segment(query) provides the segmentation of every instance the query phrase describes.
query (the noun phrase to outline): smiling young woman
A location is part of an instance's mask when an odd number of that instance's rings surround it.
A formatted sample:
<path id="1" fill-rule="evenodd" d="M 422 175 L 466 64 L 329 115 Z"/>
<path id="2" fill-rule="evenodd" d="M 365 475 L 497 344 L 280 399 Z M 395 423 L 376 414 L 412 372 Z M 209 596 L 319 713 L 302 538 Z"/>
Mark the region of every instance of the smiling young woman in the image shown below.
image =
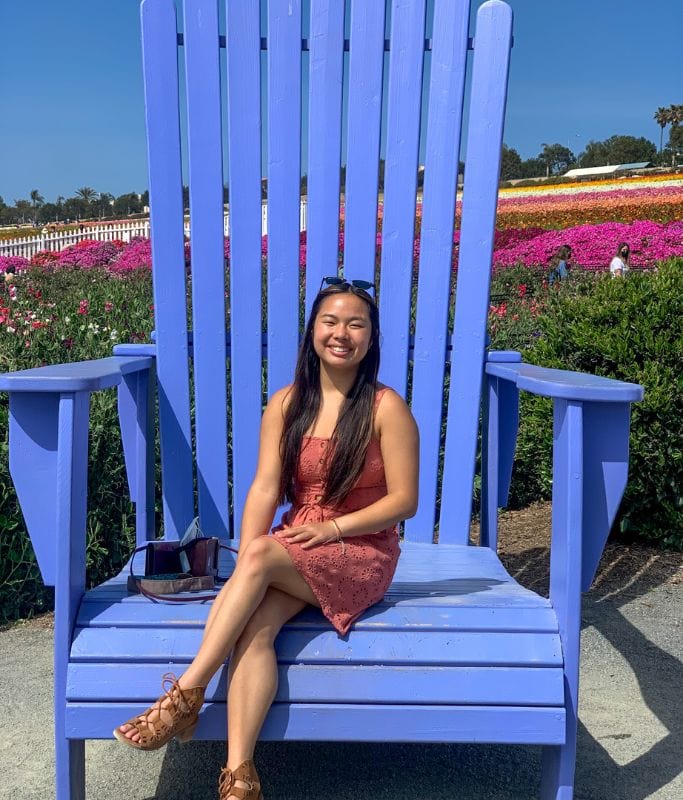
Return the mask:
<path id="1" fill-rule="evenodd" d="M 219 783 L 220 800 L 261 800 L 262 796 L 253 758 L 256 740 L 277 688 L 277 661 L 273 642 L 284 623 L 307 605 L 318 606 L 340 635 L 345 635 L 362 612 L 382 598 L 391 582 L 400 553 L 397 524 L 416 513 L 418 489 L 418 432 L 406 402 L 391 388 L 378 384 L 380 330 L 378 308 L 369 292 L 350 282 L 338 280 L 320 291 L 312 306 L 298 358 L 294 382 L 273 395 L 263 414 L 257 470 L 245 504 L 236 569 L 213 603 L 198 654 L 180 679 L 171 676 L 168 690 L 150 709 L 117 728 L 113 735 L 126 744 L 144 751 L 161 747 L 174 737 L 191 739 L 208 682 L 231 653 L 228 698 L 228 759 Z M 292 503 L 279 525 L 270 530 L 278 504 Z"/>

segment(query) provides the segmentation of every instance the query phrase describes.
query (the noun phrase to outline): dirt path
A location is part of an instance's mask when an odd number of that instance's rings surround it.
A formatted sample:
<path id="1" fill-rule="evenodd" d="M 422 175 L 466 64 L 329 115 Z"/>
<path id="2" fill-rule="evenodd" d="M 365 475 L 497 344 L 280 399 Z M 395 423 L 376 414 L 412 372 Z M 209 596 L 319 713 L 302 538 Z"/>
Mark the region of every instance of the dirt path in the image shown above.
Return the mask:
<path id="1" fill-rule="evenodd" d="M 604 552 L 590 594 L 595 597 L 620 596 L 624 599 L 641 595 L 649 589 L 658 586 L 680 584 L 683 580 L 683 554 L 640 544 L 625 544 L 618 542 L 608 542 Z M 551 504 L 547 502 L 534 504 L 523 510 L 502 512 L 499 521 L 499 553 L 502 561 L 512 576 L 526 587 L 547 595 L 551 517 Z"/>

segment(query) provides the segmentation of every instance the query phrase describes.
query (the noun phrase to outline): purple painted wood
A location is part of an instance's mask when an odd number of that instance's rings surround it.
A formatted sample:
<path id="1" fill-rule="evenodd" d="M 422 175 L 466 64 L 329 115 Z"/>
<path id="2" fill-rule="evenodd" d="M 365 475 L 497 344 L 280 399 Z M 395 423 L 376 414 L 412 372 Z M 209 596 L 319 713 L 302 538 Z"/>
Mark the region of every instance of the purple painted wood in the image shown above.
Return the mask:
<path id="1" fill-rule="evenodd" d="M 562 665 L 562 652 L 558 635 L 553 633 L 495 632 L 432 632 L 427 636 L 421 631 L 395 631 L 384 634 L 373 631 L 355 631 L 350 646 L 330 628 L 318 631 L 290 630 L 276 640 L 279 663 L 416 665 L 556 667 Z M 148 663 L 158 662 L 189 663 L 201 644 L 202 631 L 195 628 L 174 630 L 171 643 L 166 629 L 106 629 L 89 627 L 75 630 L 70 656 L 71 662 Z"/>
<path id="2" fill-rule="evenodd" d="M 481 545 L 489 547 L 495 551 L 497 547 L 497 522 L 498 508 L 506 506 L 512 473 L 518 426 L 519 408 L 519 392 L 516 386 L 510 382 L 487 376 L 483 408 L 482 452 L 481 510 L 480 522 L 481 536 Z"/>
<path id="3" fill-rule="evenodd" d="M 298 347 L 299 262 L 300 220 L 301 54 L 301 0 L 270 0 L 268 7 L 268 222 L 268 391 L 270 395 L 292 381 Z"/>
<path id="4" fill-rule="evenodd" d="M 500 607 L 440 606 L 436 597 L 434 605 L 412 605 L 405 598 L 399 605 L 385 601 L 354 623 L 354 630 L 391 632 L 396 630 L 481 632 L 486 631 L 513 632 L 535 632 L 552 633 L 558 631 L 557 620 L 551 607 Z M 87 592 L 80 607 L 77 627 L 156 628 L 202 628 L 212 607 L 208 604 L 189 604 L 185 607 L 160 603 L 145 605 L 134 601 L 121 584 L 119 593 L 106 598 L 98 597 L 91 592 Z M 287 630 L 324 630 L 329 628 L 329 623 L 321 612 L 310 607 L 287 623 Z"/>
<path id="5" fill-rule="evenodd" d="M 382 83 L 385 3 L 368 3 L 363 0 L 351 0 L 351 19 L 346 172 L 344 243 L 344 274 L 346 278 L 374 281 L 377 220 L 377 198 L 382 98 Z"/>
<path id="6" fill-rule="evenodd" d="M 21 506 L 23 515 L 44 583 L 48 586 L 55 586 L 57 579 L 57 557 L 54 534 L 56 523 L 56 511 L 58 487 L 58 441 L 59 395 L 43 393 L 9 393 L 9 469 Z"/>
<path id="7" fill-rule="evenodd" d="M 564 681 L 562 668 L 402 666 L 367 666 L 290 664 L 278 666 L 279 680 L 275 702 L 443 704 L 462 705 L 497 705 L 564 706 Z M 163 675 L 168 669 L 168 664 L 71 664 L 68 671 L 67 698 L 69 702 L 104 702 L 152 701 L 157 698 Z M 223 667 L 209 683 L 205 696 L 206 702 L 226 702 L 227 688 L 227 667 Z"/>
<path id="8" fill-rule="evenodd" d="M 242 511 L 250 484 L 256 469 L 258 442 L 261 414 L 262 349 L 261 310 L 261 131 L 260 24 L 258 4 L 229 2 L 226 11 L 227 37 L 227 85 L 230 211 L 231 228 L 230 237 L 230 344 L 232 452 L 240 455 L 231 461 L 232 483 L 233 534 L 239 535 Z"/>
<path id="9" fill-rule="evenodd" d="M 520 389 L 544 396 L 573 400 L 607 402 L 632 402 L 641 400 L 643 396 L 643 388 L 639 385 L 590 374 L 548 368 L 522 363 L 486 363 L 486 373 L 514 382 Z"/>
<path id="10" fill-rule="evenodd" d="M 391 39 L 393 46 L 389 61 L 389 74 L 381 263 L 380 313 L 383 341 L 380 380 L 389 385 L 405 397 L 407 393 L 409 335 L 414 230 L 424 52 L 425 2 L 419 0 L 410 4 L 396 3 L 393 8 L 391 22 Z"/>
<path id="11" fill-rule="evenodd" d="M 434 30 L 429 95 L 417 304 L 412 397 L 412 409 L 420 431 L 420 495 L 418 513 L 405 523 L 405 537 L 410 540 L 431 542 L 434 536 L 437 496 L 437 478 L 441 433 L 441 410 L 443 398 L 449 292 L 456 186 L 468 35 L 469 4 L 436 0 L 434 10 Z"/>
<path id="12" fill-rule="evenodd" d="M 184 0 L 184 44 L 187 105 L 191 224 L 194 411 L 198 506 L 200 526 L 205 533 L 222 537 L 228 536 L 228 455 L 225 326 L 225 285 L 221 99 L 219 76 L 218 7 L 215 0 Z"/>
<path id="13" fill-rule="evenodd" d="M 60 395 L 57 431 L 57 482 L 55 526 L 59 547 L 55 547 L 56 556 L 54 659 L 55 754 L 56 760 L 56 800 L 85 800 L 85 764 L 84 741 L 68 741 L 66 729 L 66 684 L 71 638 L 79 604 L 85 588 L 86 568 L 86 528 L 89 394 L 83 392 Z"/>
<path id="14" fill-rule="evenodd" d="M 273 704 L 259 738 L 264 740 L 419 742 L 468 742 L 491 743 L 558 744 L 564 741 L 565 713 L 561 708 L 455 706 L 441 705 L 367 705 L 314 703 L 310 704 Z M 121 721 L 142 713 L 149 703 L 122 703 L 118 704 L 74 703 L 67 706 L 67 734 L 81 738 L 110 738 L 112 728 Z M 224 704 L 216 703 L 205 707 L 200 716 L 196 739 L 226 740 L 226 713 Z"/>
<path id="15" fill-rule="evenodd" d="M 157 340 L 157 364 L 164 531 L 167 538 L 176 538 L 183 533 L 194 516 L 192 439 L 190 413 L 183 222 L 183 215 L 175 6 L 172 0 L 142 0 L 141 12 L 147 141 L 152 241 L 154 299 Z"/>
<path id="16" fill-rule="evenodd" d="M 344 4 L 335 0 L 311 0 L 310 25 L 308 152 L 307 190 L 308 194 L 307 219 L 306 294 L 305 314 L 307 318 L 313 301 L 318 292 L 323 277 L 337 274 L 339 225 L 343 64 Z"/>
<path id="17" fill-rule="evenodd" d="M 584 464 L 583 527 L 581 576 L 581 591 L 588 591 L 595 575 L 606 541 L 615 519 L 628 480 L 628 465 L 630 404 L 583 403 L 583 442 Z"/>
<path id="18" fill-rule="evenodd" d="M 584 485 L 584 438 L 582 405 L 577 402 L 557 400 L 554 405 L 553 430 L 553 487 L 551 561 L 550 568 L 550 598 L 557 613 L 564 656 L 565 682 L 566 736 L 564 745 L 544 748 L 542 768 L 541 800 L 571 800 L 573 795 L 578 705 L 578 685 L 580 652 L 582 533 Z"/>
<path id="19" fill-rule="evenodd" d="M 145 541 L 154 538 L 154 487 L 155 473 L 154 464 L 155 454 L 153 385 L 155 378 L 154 368 L 148 370 L 127 374 L 118 388 L 118 411 L 131 501 L 135 504 L 136 522 L 136 546 L 141 546 Z"/>
<path id="20" fill-rule="evenodd" d="M 497 0 L 490 0 L 478 9 L 467 139 L 466 183 L 463 193 L 460 246 L 449 401 L 441 500 L 440 539 L 465 544 L 468 540 L 481 397 L 482 369 L 484 361 L 489 288 L 497 198 L 497 194 L 512 27 L 512 12 L 509 6 Z"/>
<path id="21" fill-rule="evenodd" d="M 118 385 L 125 374 L 148 369 L 152 363 L 151 359 L 144 358 L 116 356 L 88 361 L 51 365 L 14 372 L 0 374 L 0 391 L 19 392 L 67 392 L 92 391 L 109 388 Z"/>

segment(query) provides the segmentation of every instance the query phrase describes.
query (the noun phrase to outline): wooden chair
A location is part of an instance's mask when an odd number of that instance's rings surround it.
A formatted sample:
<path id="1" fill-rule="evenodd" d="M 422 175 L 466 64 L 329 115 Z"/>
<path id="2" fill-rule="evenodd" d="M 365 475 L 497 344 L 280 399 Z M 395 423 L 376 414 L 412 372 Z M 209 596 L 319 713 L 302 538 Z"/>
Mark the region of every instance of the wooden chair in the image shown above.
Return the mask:
<path id="1" fill-rule="evenodd" d="M 197 650 L 208 605 L 165 605 L 127 594 L 124 574 L 85 592 L 88 413 L 90 393 L 116 386 L 131 499 L 136 508 L 138 544 L 153 537 L 154 389 L 160 427 L 165 537 L 178 538 L 198 511 L 203 532 L 234 539 L 256 461 L 265 369 L 268 394 L 291 380 L 299 338 L 300 263 L 299 213 L 301 173 L 308 175 L 308 202 L 305 303 L 308 310 L 323 276 L 336 273 L 339 259 L 340 164 L 346 164 L 343 265 L 346 277 L 373 280 L 378 267 L 383 342 L 381 379 L 408 396 L 421 433 L 420 511 L 406 523 L 398 572 L 385 600 L 365 613 L 344 641 L 314 608 L 288 623 L 277 642 L 281 686 L 263 730 L 263 739 L 526 743 L 544 745 L 542 799 L 572 798 L 576 735 L 581 592 L 589 587 L 627 480 L 629 405 L 643 396 L 640 386 L 522 364 L 518 353 L 486 351 L 486 321 L 512 21 L 511 9 L 499 0 L 482 4 L 470 39 L 469 0 L 435 0 L 433 20 L 426 20 L 425 0 L 394 0 L 389 20 L 378 0 L 309 0 L 271 0 L 263 21 L 256 1 L 228 0 L 225 34 L 220 33 L 216 0 L 185 0 L 183 34 L 178 34 L 173 0 L 144 0 L 141 6 L 154 269 L 155 345 L 119 345 L 111 358 L 2 375 L 0 388 L 10 392 L 11 470 L 44 580 L 55 587 L 55 703 L 58 800 L 84 798 L 84 739 L 110 737 L 113 727 L 155 701 L 164 671 L 181 671 Z M 554 467 L 550 598 L 544 599 L 510 578 L 496 555 L 496 514 L 506 502 L 513 461 L 520 389 L 554 398 Z M 469 50 L 473 52 L 467 123 L 465 180 L 454 331 L 448 326 L 456 187 Z M 197 737 L 225 738 L 225 669 L 209 685 Z M 183 253 L 181 119 L 186 120 L 191 214 L 192 270 L 188 276 Z M 480 416 L 482 465 L 481 547 L 468 544 Z M 264 166 L 268 181 L 267 319 L 262 325 L 261 179 Z M 418 161 L 425 161 L 419 277 L 413 292 L 413 248 Z M 229 284 L 225 284 L 223 225 L 223 148 L 227 143 L 230 208 Z M 379 153 L 385 158 L 381 259 L 376 266 Z M 184 56 L 187 107 L 181 110 L 177 48 Z M 191 331 L 187 330 L 186 283 L 191 282 Z M 227 116 L 221 110 L 221 89 L 227 93 Z"/>

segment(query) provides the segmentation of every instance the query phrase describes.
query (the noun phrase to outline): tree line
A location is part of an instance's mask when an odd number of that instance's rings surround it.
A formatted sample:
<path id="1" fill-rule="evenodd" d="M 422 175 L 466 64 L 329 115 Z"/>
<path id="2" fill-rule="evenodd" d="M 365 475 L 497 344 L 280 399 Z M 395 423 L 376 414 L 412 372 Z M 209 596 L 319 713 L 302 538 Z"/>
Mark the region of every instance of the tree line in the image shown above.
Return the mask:
<path id="1" fill-rule="evenodd" d="M 658 108 L 653 117 L 661 129 L 659 151 L 654 143 L 644 137 L 636 137 L 624 135 L 615 135 L 603 141 L 590 140 L 583 151 L 577 157 L 570 148 L 559 143 L 543 143 L 541 151 L 535 158 L 523 160 L 514 148 L 503 145 L 501 169 L 501 180 L 560 175 L 572 168 L 586 168 L 629 163 L 650 162 L 656 165 L 676 167 L 683 152 L 683 105 L 676 104 Z M 670 125 L 668 144 L 663 146 L 664 130 Z"/>
<path id="2" fill-rule="evenodd" d="M 500 177 L 502 181 L 516 179 L 558 176 L 573 167 L 585 168 L 627 163 L 650 162 L 656 165 L 675 167 L 683 153 L 683 105 L 675 104 L 668 107 L 659 107 L 653 117 L 661 129 L 659 151 L 654 143 L 644 137 L 616 135 L 602 141 L 590 140 L 583 151 L 577 157 L 569 147 L 558 143 L 543 143 L 541 151 L 535 158 L 523 160 L 516 149 L 503 144 Z M 29 200 L 19 198 L 12 207 L 0 197 L 0 225 L 31 224 L 41 226 L 53 223 L 98 219 L 118 219 L 142 213 L 149 204 L 149 192 L 121 194 L 118 198 L 107 192 L 100 193 L 89 187 L 82 187 L 70 198 L 59 196 L 54 203 L 47 202 L 37 189 L 31 191 Z M 383 192 L 385 161 L 379 163 L 379 189 Z M 189 208 L 189 187 L 183 187 L 183 201 L 185 210 Z M 307 193 L 307 175 L 302 175 L 300 188 L 303 196 Z M 340 176 L 341 191 L 344 192 L 346 167 L 342 166 Z M 262 198 L 267 199 L 267 178 L 262 180 Z M 664 130 L 670 128 L 667 146 L 663 146 Z M 417 179 L 418 189 L 422 186 L 423 171 L 419 170 Z M 227 185 L 224 189 L 224 204 L 229 202 Z M 460 173 L 465 166 L 460 162 Z"/>

